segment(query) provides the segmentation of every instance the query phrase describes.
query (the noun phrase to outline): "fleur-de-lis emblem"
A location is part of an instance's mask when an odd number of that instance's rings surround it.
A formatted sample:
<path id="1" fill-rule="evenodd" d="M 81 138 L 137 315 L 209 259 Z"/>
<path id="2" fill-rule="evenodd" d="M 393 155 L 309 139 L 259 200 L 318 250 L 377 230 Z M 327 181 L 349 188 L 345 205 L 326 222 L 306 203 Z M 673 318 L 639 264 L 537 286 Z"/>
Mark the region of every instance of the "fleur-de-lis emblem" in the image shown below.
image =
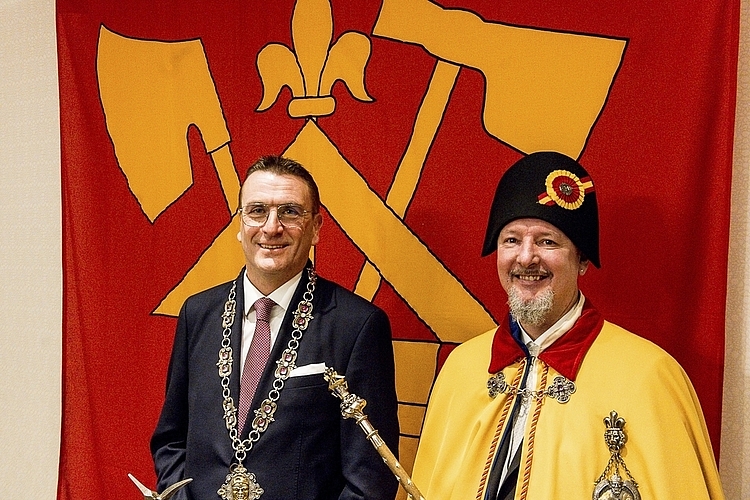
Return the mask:
<path id="1" fill-rule="evenodd" d="M 605 441 L 608 447 L 611 452 L 619 452 L 626 442 L 627 438 L 624 429 L 625 421 L 621 416 L 620 418 L 615 410 L 611 411 L 609 416 L 604 418 L 604 423 L 606 426 L 605 437 Z"/>
<path id="2" fill-rule="evenodd" d="M 330 0 L 297 0 L 292 19 L 292 36 L 294 51 L 279 43 L 268 44 L 258 53 L 257 64 L 264 89 L 262 101 L 256 110 L 265 111 L 275 103 L 283 86 L 289 87 L 293 96 L 287 109 L 292 118 L 327 116 L 335 111 L 335 98 L 330 94 L 334 83 L 340 79 L 355 98 L 367 102 L 372 101 L 364 86 L 364 72 L 370 53 L 370 41 L 364 34 L 350 31 L 345 33 L 331 46 L 333 26 Z"/>
<path id="3" fill-rule="evenodd" d="M 606 429 L 604 436 L 605 442 L 610 452 L 610 458 L 601 476 L 596 480 L 592 500 L 641 500 L 637 482 L 634 479 L 620 453 L 627 440 L 624 429 L 626 422 L 624 418 L 618 416 L 617 411 L 613 410 L 603 419 Z"/>

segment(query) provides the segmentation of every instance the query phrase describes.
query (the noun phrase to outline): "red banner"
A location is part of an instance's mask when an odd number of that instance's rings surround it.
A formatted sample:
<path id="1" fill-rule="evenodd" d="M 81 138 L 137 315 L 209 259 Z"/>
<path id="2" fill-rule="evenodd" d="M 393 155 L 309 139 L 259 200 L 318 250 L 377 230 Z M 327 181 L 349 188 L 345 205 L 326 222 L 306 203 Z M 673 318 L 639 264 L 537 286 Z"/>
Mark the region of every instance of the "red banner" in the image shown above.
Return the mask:
<path id="1" fill-rule="evenodd" d="M 308 167 L 320 185 L 325 221 L 314 258 L 319 273 L 374 301 L 388 312 L 393 326 L 402 432 L 401 455 L 407 467 L 413 459 L 432 380 L 451 347 L 492 327 L 507 311 L 492 257 L 479 258 L 487 216 L 498 179 L 514 161 L 535 150 L 557 150 L 579 159 L 595 181 L 600 208 L 602 268 L 583 277 L 580 287 L 608 319 L 661 345 L 684 366 L 697 389 L 717 454 L 720 431 L 731 168 L 738 36 L 739 1 L 709 0 L 689 6 L 673 1 L 581 1 L 391 0 L 352 2 L 337 0 L 103 3 L 90 0 L 57 0 L 57 20 L 61 107 L 64 267 L 64 375 L 59 500 L 138 498 L 127 472 L 152 485 L 155 477 L 147 445 L 162 403 L 166 369 L 178 310 L 186 296 L 235 277 L 243 264 L 234 212 L 245 169 L 260 155 L 283 152 Z"/>

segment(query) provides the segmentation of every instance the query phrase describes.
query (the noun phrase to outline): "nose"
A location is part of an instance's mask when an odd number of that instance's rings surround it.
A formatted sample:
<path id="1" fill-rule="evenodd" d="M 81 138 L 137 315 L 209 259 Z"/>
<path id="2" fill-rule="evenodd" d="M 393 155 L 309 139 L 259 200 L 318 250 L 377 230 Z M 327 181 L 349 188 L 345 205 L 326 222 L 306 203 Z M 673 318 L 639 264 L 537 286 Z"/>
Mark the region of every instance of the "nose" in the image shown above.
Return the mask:
<path id="1" fill-rule="evenodd" d="M 538 249 L 533 240 L 527 238 L 521 241 L 516 261 L 523 267 L 530 267 L 531 265 L 538 264 L 539 260 Z"/>
<path id="2" fill-rule="evenodd" d="M 281 223 L 278 217 L 278 209 L 274 207 L 271 207 L 266 221 L 261 228 L 264 232 L 269 233 L 278 233 L 283 231 L 284 227 Z"/>

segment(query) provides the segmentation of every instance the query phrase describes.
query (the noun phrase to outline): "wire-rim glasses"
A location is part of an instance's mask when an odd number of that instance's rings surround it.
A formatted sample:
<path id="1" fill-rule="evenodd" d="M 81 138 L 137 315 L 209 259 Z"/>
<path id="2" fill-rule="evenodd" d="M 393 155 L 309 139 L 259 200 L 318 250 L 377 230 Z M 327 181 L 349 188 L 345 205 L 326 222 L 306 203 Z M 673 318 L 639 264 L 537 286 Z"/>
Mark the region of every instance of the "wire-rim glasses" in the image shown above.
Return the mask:
<path id="1" fill-rule="evenodd" d="M 301 228 L 307 216 L 312 211 L 306 210 L 301 206 L 293 203 L 278 204 L 276 205 L 261 203 L 251 203 L 239 209 L 243 223 L 248 226 L 253 227 L 261 227 L 265 225 L 272 211 L 275 210 L 277 219 L 281 225 L 286 228 L 290 227 Z"/>

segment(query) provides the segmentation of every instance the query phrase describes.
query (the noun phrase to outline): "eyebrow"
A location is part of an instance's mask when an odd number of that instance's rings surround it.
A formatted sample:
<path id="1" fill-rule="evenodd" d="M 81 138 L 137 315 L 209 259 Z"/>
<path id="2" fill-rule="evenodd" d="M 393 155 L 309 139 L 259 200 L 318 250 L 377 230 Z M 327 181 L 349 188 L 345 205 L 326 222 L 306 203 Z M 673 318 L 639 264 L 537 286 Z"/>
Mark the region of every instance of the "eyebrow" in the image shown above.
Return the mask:
<path id="1" fill-rule="evenodd" d="M 302 207 L 304 208 L 304 204 L 299 202 L 293 201 L 287 201 L 279 203 L 268 203 L 260 201 L 249 201 L 245 203 L 244 202 L 243 206 L 257 205 L 276 206 L 292 205 Z"/>
<path id="2" fill-rule="evenodd" d="M 552 239 L 560 239 L 560 236 L 564 233 L 549 232 L 545 232 L 538 235 L 534 239 L 542 238 L 543 239 L 547 238 Z M 501 231 L 499 236 L 503 236 L 507 237 L 510 236 L 517 237 L 522 234 L 526 234 L 526 231 L 512 230 L 501 230 Z"/>

